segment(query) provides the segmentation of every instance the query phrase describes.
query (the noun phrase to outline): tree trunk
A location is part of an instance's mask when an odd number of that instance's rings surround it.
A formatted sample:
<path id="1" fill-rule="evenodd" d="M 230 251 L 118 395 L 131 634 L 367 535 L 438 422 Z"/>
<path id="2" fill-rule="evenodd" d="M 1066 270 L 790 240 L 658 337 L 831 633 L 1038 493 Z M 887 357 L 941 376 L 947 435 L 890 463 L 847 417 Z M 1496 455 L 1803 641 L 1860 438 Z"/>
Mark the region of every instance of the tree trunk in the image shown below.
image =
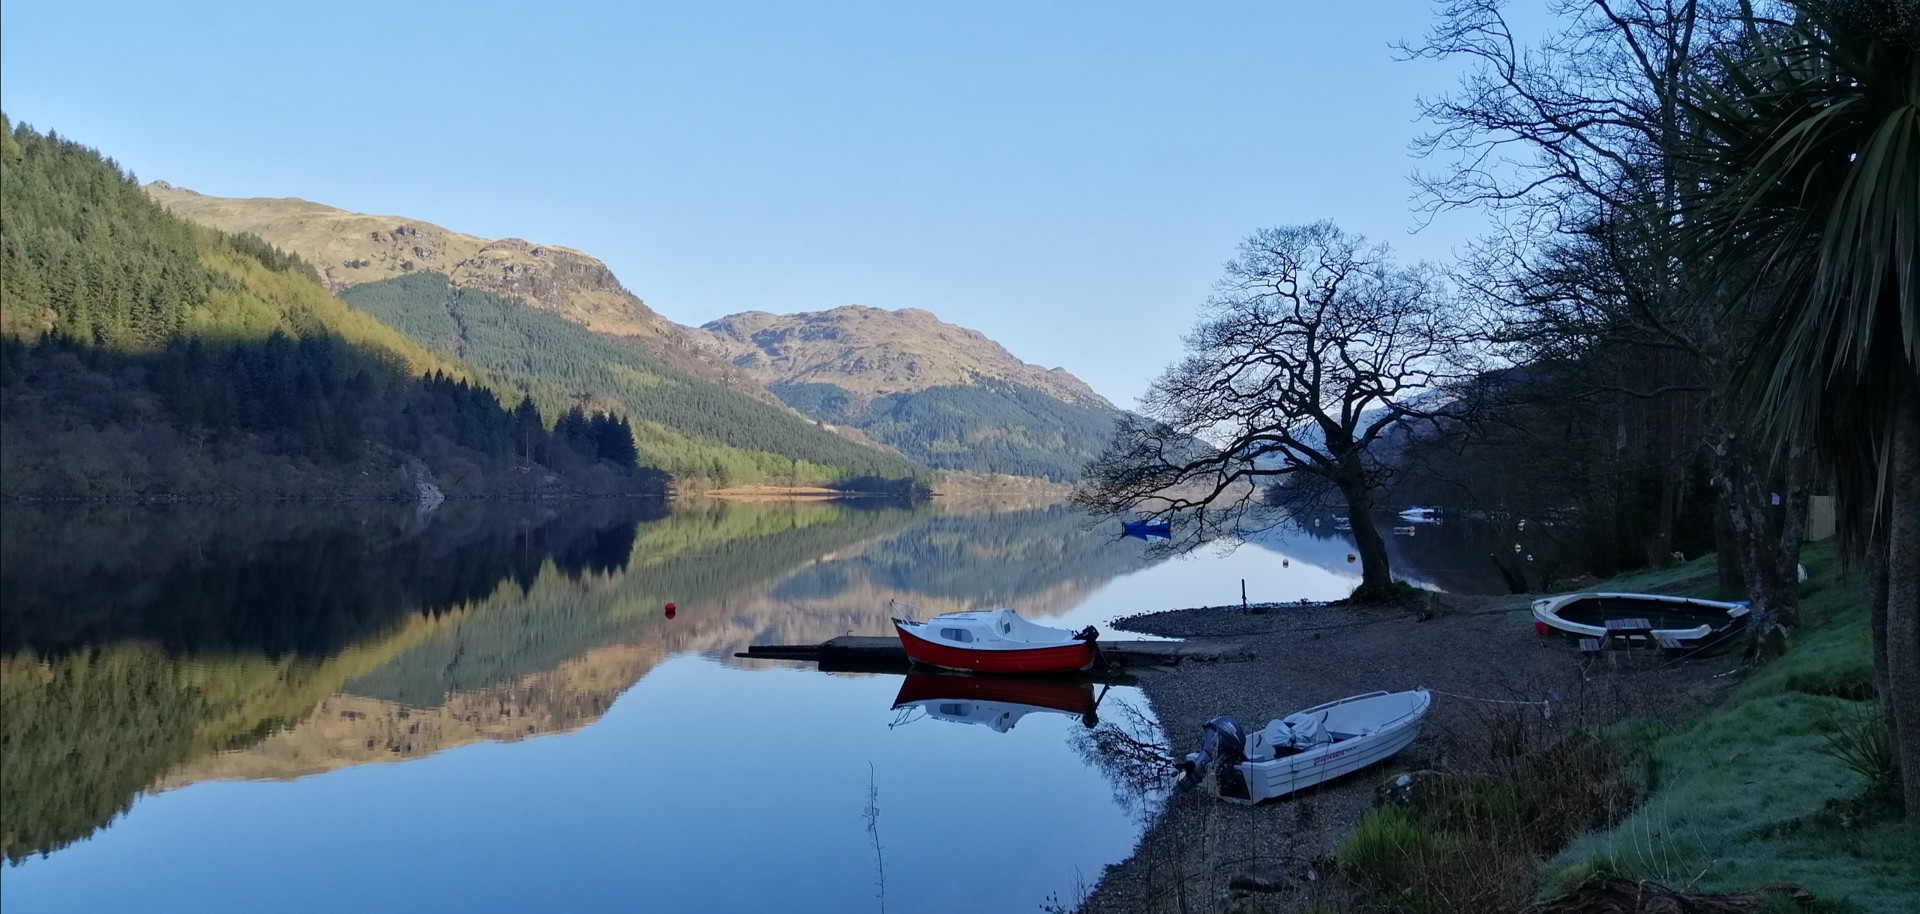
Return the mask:
<path id="1" fill-rule="evenodd" d="M 1910 381 L 1897 395 L 1889 472 L 1886 476 L 1890 503 L 1886 517 L 1887 566 L 1885 648 L 1888 693 L 1884 696 L 1891 708 L 1896 727 L 1893 735 L 1907 820 L 1920 823 L 1920 385 Z"/>
<path id="2" fill-rule="evenodd" d="M 1883 530 L 1874 530 L 1868 539 L 1866 566 L 1870 620 L 1870 638 L 1875 690 L 1881 702 L 1888 732 L 1897 738 L 1897 723 L 1891 698 L 1892 692 L 1887 664 L 1887 608 L 1888 586 L 1887 547 Z"/>
<path id="3" fill-rule="evenodd" d="M 1658 504 L 1655 531 L 1648 547 L 1650 567 L 1665 568 L 1675 564 L 1673 557 L 1674 528 L 1680 507 L 1680 495 L 1684 485 L 1685 465 L 1673 458 L 1671 440 L 1668 434 L 1664 415 L 1657 429 L 1660 435 L 1657 443 L 1663 468 L 1660 472 Z"/>
<path id="4" fill-rule="evenodd" d="M 1746 581 L 1741 569 L 1738 546 L 1729 515 L 1732 509 L 1724 495 L 1716 498 L 1714 513 L 1714 526 L 1716 553 L 1716 568 L 1720 595 L 1742 594 L 1746 593 Z"/>
<path id="5" fill-rule="evenodd" d="M 1363 479 L 1343 478 L 1337 482 L 1347 502 L 1350 523 L 1360 559 L 1362 577 L 1361 594 L 1382 594 L 1387 592 L 1393 582 L 1384 540 L 1378 531 L 1373 514 L 1372 494 Z"/>
<path id="6" fill-rule="evenodd" d="M 1780 624 L 1797 625 L 1797 603 L 1784 593 L 1777 569 L 1777 533 L 1769 518 L 1767 493 L 1735 435 L 1722 432 L 1713 443 L 1713 482 L 1726 509 L 1725 516 L 1732 537 L 1749 598 L 1758 616 L 1773 614 Z"/>
<path id="7" fill-rule="evenodd" d="M 1807 524 L 1812 470 L 1811 449 L 1802 441 L 1796 439 L 1788 445 L 1781 485 L 1781 505 L 1776 526 L 1772 561 L 1783 618 L 1798 619 L 1800 553 L 1804 542 Z"/>

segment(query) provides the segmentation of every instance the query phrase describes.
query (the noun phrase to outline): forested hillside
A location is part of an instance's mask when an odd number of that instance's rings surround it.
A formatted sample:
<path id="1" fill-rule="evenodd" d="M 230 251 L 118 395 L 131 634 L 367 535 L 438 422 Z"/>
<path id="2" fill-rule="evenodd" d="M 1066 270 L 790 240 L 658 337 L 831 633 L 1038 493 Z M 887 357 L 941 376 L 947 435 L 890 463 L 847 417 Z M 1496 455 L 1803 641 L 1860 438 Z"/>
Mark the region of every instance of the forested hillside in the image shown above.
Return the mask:
<path id="1" fill-rule="evenodd" d="M 989 380 L 879 396 L 865 401 L 836 385 L 823 383 L 777 384 L 768 388 L 789 405 L 824 422 L 846 425 L 937 469 L 1041 477 L 1062 482 L 1076 481 L 1087 462 L 1098 454 L 1113 429 L 1116 412 L 1105 407 L 1064 402 L 1033 389 L 1005 382 Z"/>
<path id="2" fill-rule="evenodd" d="M 666 489 L 662 473 L 639 467 L 625 421 L 609 416 L 567 415 L 549 431 L 532 403 L 511 411 L 456 362 L 425 350 L 336 299 L 316 283 L 311 266 L 256 239 L 194 226 L 166 213 L 112 162 L 88 147 L 0 120 L 5 193 L 0 205 L 0 471 L 9 496 L 406 494 L 428 476 L 459 493 L 535 488 L 659 493 Z"/>
<path id="3" fill-rule="evenodd" d="M 340 294 L 349 303 L 438 353 L 462 359 L 501 384 L 523 390 L 543 409 L 555 409 L 584 396 L 597 406 L 631 414 L 642 460 L 664 468 L 684 484 L 732 485 L 771 481 L 824 482 L 859 476 L 894 478 L 925 477 L 925 469 L 902 457 L 859 445 L 778 408 L 676 370 L 637 346 L 592 331 L 578 323 L 488 292 L 453 287 L 443 274 L 424 272 L 347 288 Z"/>

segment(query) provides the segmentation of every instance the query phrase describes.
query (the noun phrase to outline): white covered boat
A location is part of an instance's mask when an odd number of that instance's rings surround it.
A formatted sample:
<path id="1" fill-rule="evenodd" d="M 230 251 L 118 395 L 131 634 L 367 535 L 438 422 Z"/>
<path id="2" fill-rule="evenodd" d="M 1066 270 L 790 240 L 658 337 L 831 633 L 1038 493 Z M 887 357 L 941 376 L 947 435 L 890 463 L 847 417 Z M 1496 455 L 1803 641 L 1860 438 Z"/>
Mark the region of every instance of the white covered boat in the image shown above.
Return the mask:
<path id="1" fill-rule="evenodd" d="M 1222 794 L 1259 802 L 1310 787 L 1382 761 L 1407 747 L 1417 737 L 1432 700 L 1425 689 L 1390 693 L 1382 691 L 1353 696 L 1309 708 L 1274 721 L 1251 735 L 1243 736 L 1231 718 L 1217 718 L 1209 723 L 1201 751 L 1189 755 L 1183 767 L 1196 776 L 1218 756 L 1225 767 L 1221 775 Z"/>
<path id="2" fill-rule="evenodd" d="M 1605 638 L 1609 635 L 1608 620 L 1645 619 L 1652 628 L 1648 636 L 1655 640 L 1668 639 L 1682 642 L 1703 639 L 1744 623 L 1749 613 L 1749 604 L 1713 601 L 1679 596 L 1627 593 L 1576 593 L 1533 601 L 1532 610 L 1535 619 L 1552 629 L 1580 638 Z"/>

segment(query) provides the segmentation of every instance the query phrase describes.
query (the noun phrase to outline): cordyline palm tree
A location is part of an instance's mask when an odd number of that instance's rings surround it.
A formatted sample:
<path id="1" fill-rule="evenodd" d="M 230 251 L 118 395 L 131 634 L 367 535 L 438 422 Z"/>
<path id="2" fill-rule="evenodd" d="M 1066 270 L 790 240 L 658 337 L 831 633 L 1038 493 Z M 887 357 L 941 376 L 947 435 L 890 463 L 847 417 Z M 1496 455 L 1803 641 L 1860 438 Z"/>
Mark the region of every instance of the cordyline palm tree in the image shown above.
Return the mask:
<path id="1" fill-rule="evenodd" d="M 1745 4 L 1741 45 L 1691 85 L 1686 100 L 1696 142 L 1689 160 L 1700 176 L 1700 193 L 1685 218 L 1694 258 L 1721 281 L 1736 320 L 1751 322 L 1758 341 L 1743 372 L 1742 403 L 1782 441 L 1801 434 L 1814 442 L 1833 474 L 1844 549 L 1867 566 L 1873 603 L 1875 668 L 1900 767 L 1906 816 L 1920 821 L 1920 296 L 1920 26 L 1920 0 L 1801 0 L 1773 19 Z"/>

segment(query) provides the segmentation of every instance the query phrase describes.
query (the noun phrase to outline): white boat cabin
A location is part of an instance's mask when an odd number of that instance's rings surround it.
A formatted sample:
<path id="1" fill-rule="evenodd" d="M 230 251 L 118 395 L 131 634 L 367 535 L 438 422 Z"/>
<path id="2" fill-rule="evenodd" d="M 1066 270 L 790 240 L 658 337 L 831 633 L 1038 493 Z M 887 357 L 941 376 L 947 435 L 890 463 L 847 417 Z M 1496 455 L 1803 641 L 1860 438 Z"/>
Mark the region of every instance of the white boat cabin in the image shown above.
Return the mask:
<path id="1" fill-rule="evenodd" d="M 930 618 L 918 633 L 925 638 L 963 648 L 986 649 L 1027 647 L 1041 645 L 1071 644 L 1075 641 L 1074 632 L 1035 624 L 1026 620 L 1010 609 L 1000 609 L 946 614 Z"/>

